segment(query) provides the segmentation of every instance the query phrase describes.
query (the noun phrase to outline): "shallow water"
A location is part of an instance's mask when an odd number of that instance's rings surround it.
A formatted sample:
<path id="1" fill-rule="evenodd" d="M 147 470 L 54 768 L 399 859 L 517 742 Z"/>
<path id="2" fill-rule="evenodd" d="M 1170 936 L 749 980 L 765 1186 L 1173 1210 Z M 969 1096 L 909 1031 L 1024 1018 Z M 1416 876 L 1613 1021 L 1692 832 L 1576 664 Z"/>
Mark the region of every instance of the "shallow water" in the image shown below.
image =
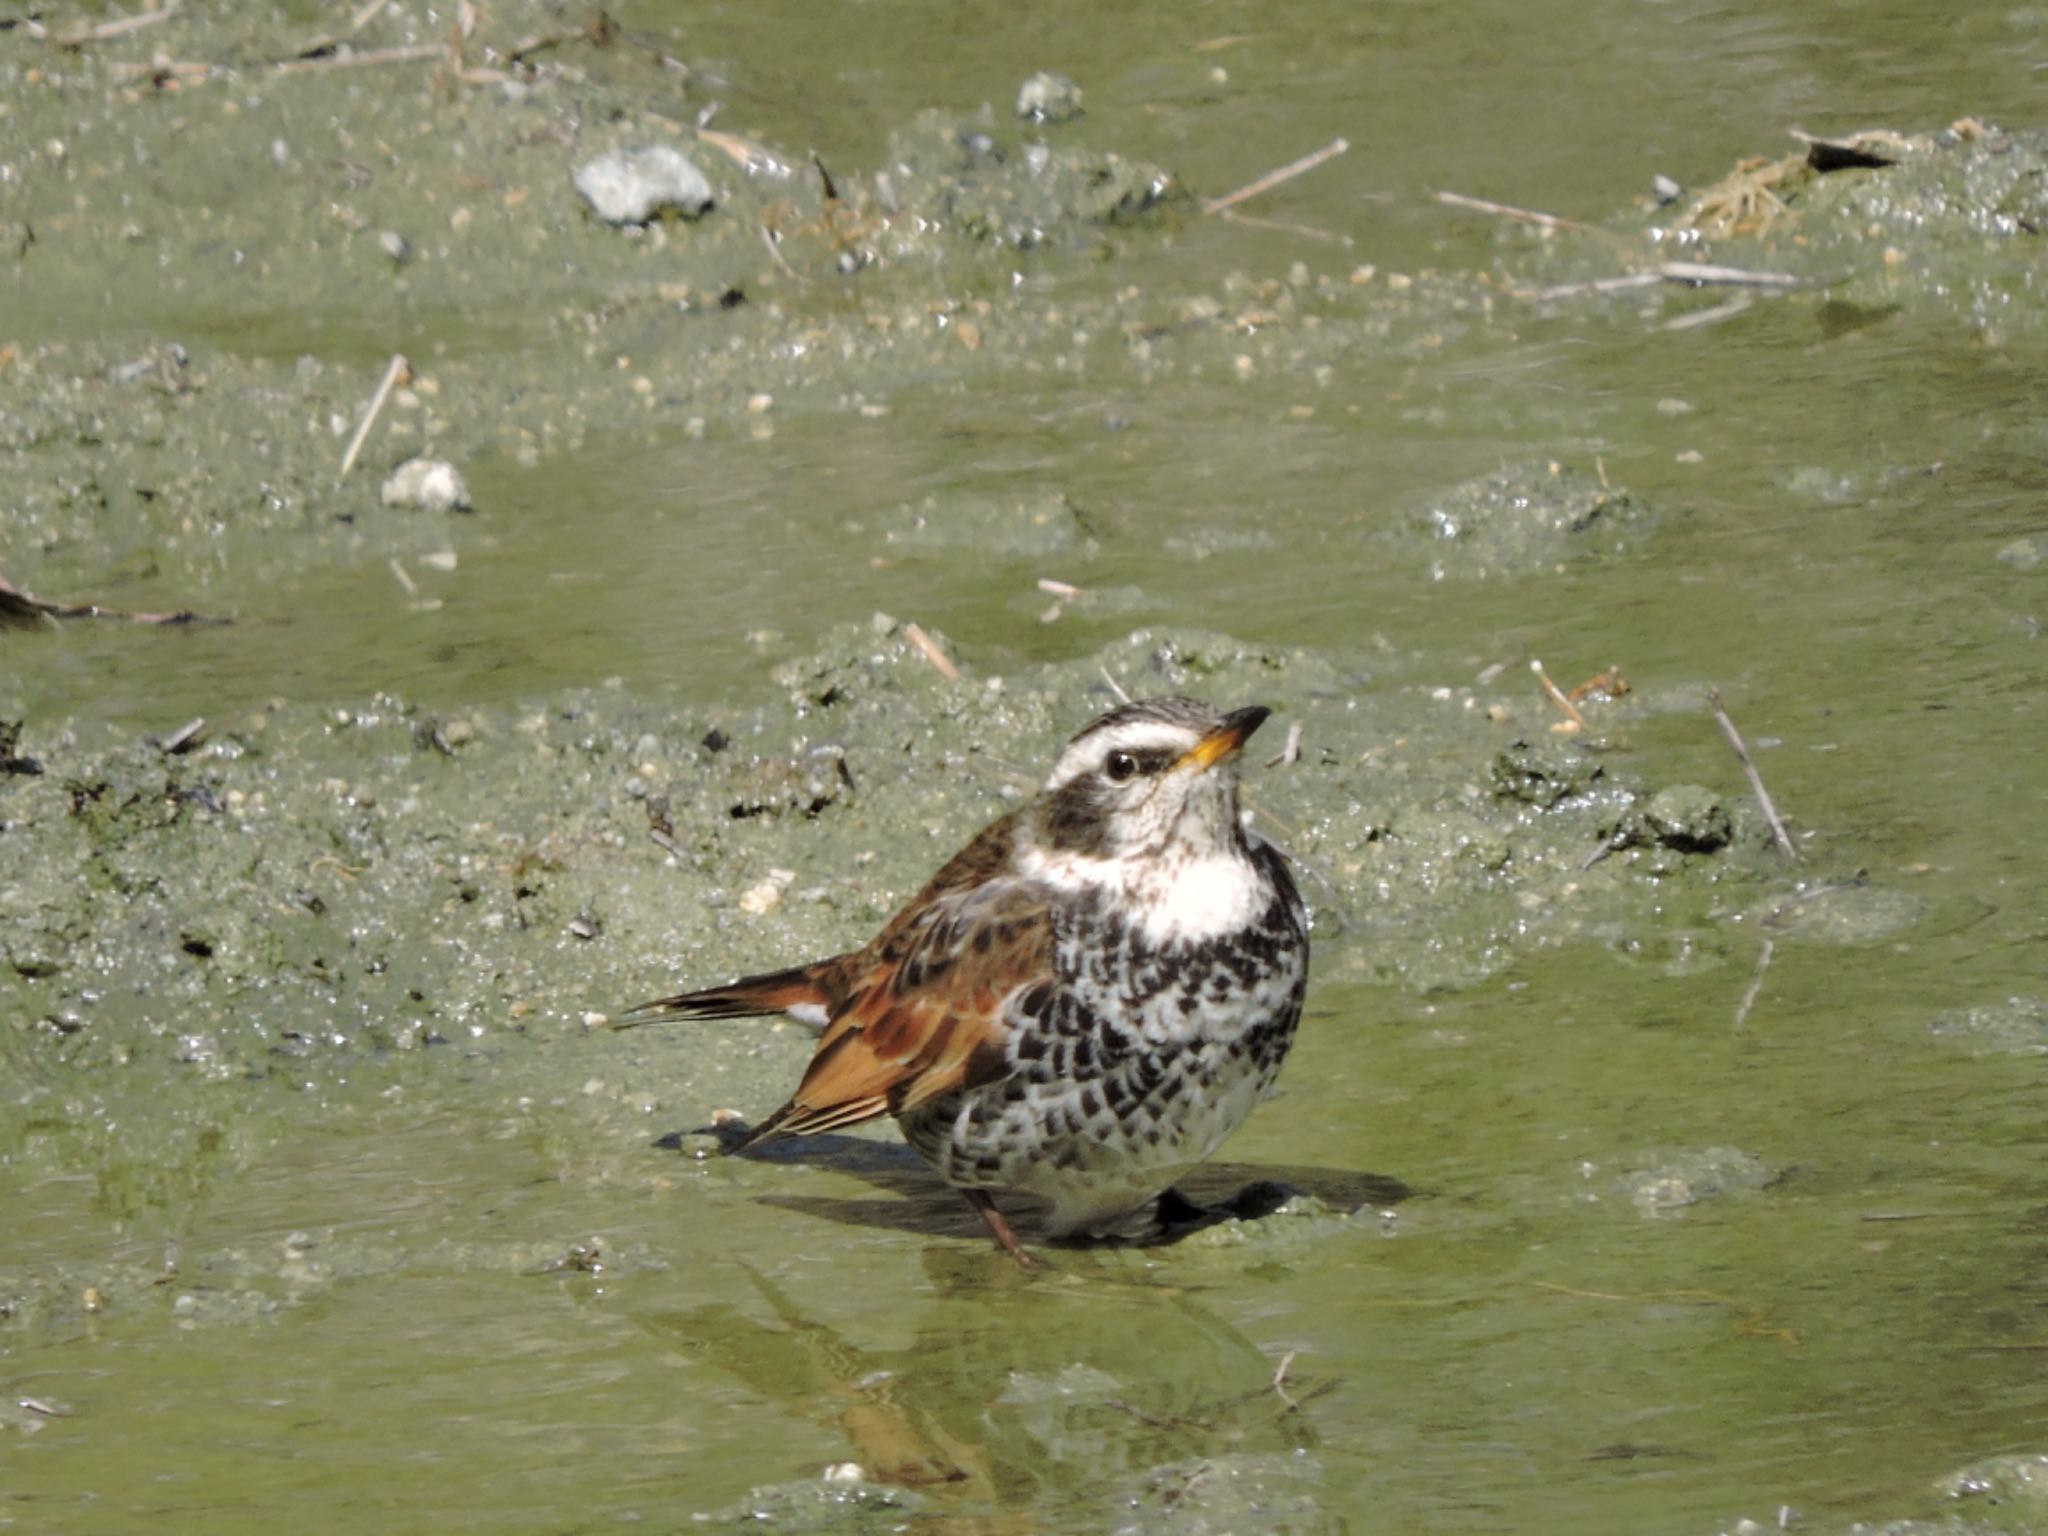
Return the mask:
<path id="1" fill-rule="evenodd" d="M 701 1164 L 649 1144 L 728 1105 L 763 1113 L 802 1067 L 801 1031 L 748 1023 L 666 1035 L 585 1033 L 577 1017 L 686 980 L 644 963 L 659 924 L 691 933 L 681 972 L 786 961 L 727 910 L 635 910 L 660 884 L 622 871 L 607 922 L 621 949 L 525 935 L 444 939 L 476 970 L 459 1003 L 421 982 L 448 1049 L 384 1049 L 385 1018 L 337 1054 L 211 1074 L 39 1028 L 69 982 L 11 972 L 0 1185 L 3 1526 L 25 1530 L 473 1527 L 545 1531 L 774 1516 L 797 1529 L 1719 1529 L 1792 1510 L 1807 1529 L 1939 1513 L 1935 1480 L 1988 1456 L 2045 1451 L 2041 1044 L 1930 1025 L 2040 989 L 2048 778 L 2038 749 L 2044 572 L 1998 555 L 2042 526 L 2039 340 L 1994 344 L 1932 307 L 1849 313 L 1802 295 L 1676 333 L 1627 298 L 1494 318 L 1312 368 L 1235 370 L 1234 342 L 1164 337 L 1149 369 L 1121 331 L 1050 341 L 889 391 L 886 415 L 809 409 L 602 425 L 528 469 L 486 446 L 468 467 L 481 511 L 447 528 L 461 562 L 409 604 L 376 541 L 238 592 L 233 629 L 0 633 L 0 681 L 29 717 L 139 733 L 263 708 L 354 709 L 386 689 L 432 712 L 543 710 L 608 679 L 633 711 L 705 724 L 783 707 L 770 667 L 880 610 L 938 631 L 975 676 L 1031 681 L 1146 626 L 1198 627 L 1342 658 L 1364 694 L 1493 686 L 1548 722 L 1519 677 L 1532 657 L 1568 683 L 1620 662 L 1641 692 L 1616 759 L 1659 783 L 1742 784 L 1697 695 L 1718 685 L 1808 848 L 1812 884 L 1643 903 L 1559 948 L 1539 912 L 1484 983 L 1425 992 L 1377 970 L 1371 881 L 1341 892 L 1352 927 L 1319 935 L 1325 978 L 1277 1100 L 1229 1145 L 1215 1189 L 1277 1176 L 1316 1199 L 1164 1249 L 1061 1252 L 1049 1277 L 1019 1276 L 886 1134 Z M 1442 186 L 1588 220 L 1611 216 L 1660 170 L 1702 184 L 1794 127 L 1930 129 L 1964 112 L 2029 127 L 2043 19 L 1902 3 L 1878 7 L 1564 5 L 1170 12 L 620 8 L 734 85 L 721 123 L 858 168 L 917 107 L 1007 101 L 1028 68 L 1065 68 L 1087 88 L 1086 135 L 1219 192 L 1342 133 L 1352 152 L 1246 209 L 1353 241 L 1188 217 L 1091 261 L 1057 253 L 1019 261 L 1046 304 L 1222 291 L 1229 277 L 1486 270 L 1526 234 L 1433 203 Z M 1418 509 L 1469 476 L 1553 457 L 1626 486 L 1656 514 L 1622 554 L 1494 573 L 1433 572 Z M 591 361 L 558 331 L 521 342 L 522 306 L 412 317 L 400 338 L 323 303 L 300 319 L 211 317 L 213 345 L 361 362 L 392 345 L 535 351 L 569 377 Z M 962 792 L 882 850 L 876 882 L 907 889 L 995 803 L 970 772 Z M 765 825 L 723 882 L 871 848 L 876 831 Z M 1021 743 L 957 741 L 946 702 L 905 689 L 903 737 L 1037 773 Z M 311 1030 L 285 991 L 227 995 L 151 1031 L 202 1036 L 271 1007 Z M 1007 548 L 923 537 L 924 500 L 992 506 Z M 849 897 L 788 921 L 811 942 L 857 943 L 873 917 Z M 136 297 L 120 326 L 192 336 L 193 310 Z M 1033 542 L 1015 504 L 1077 509 L 1081 536 Z M 85 303 L 19 319 L 23 338 L 109 324 Z M 1047 576 L 1102 594 L 1045 622 Z M 2002 1529 L 2048 1524 L 2023 1503 L 1968 1511 Z M 850 1460 L 870 1481 L 824 1485 L 819 1469 Z M 333 772 L 280 750 L 279 776 Z"/>

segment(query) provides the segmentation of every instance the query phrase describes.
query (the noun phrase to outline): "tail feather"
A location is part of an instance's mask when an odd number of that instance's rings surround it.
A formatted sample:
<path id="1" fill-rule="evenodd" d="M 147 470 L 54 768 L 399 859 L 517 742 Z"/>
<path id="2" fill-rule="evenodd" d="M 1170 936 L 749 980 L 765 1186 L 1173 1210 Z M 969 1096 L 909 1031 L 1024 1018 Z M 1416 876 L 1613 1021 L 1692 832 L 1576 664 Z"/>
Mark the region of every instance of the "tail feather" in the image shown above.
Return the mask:
<path id="1" fill-rule="evenodd" d="M 790 1012 L 800 1016 L 815 1011 L 821 1024 L 829 1000 L 817 966 L 803 966 L 741 978 L 724 985 L 657 999 L 633 1007 L 614 1021 L 616 1027 L 625 1028 L 653 1022 L 739 1018 Z"/>

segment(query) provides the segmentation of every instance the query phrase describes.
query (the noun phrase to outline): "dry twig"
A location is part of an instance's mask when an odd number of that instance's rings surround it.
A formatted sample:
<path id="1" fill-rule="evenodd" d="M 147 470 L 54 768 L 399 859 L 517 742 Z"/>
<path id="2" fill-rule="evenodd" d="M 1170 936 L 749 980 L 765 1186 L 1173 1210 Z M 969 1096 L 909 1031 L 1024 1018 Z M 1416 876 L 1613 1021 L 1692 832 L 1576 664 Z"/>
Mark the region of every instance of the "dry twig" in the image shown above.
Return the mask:
<path id="1" fill-rule="evenodd" d="M 1284 165 L 1231 192 L 1207 201 L 1204 205 L 1204 213 L 1217 214 L 1299 176 L 1348 151 L 1349 145 L 1346 139 L 1339 137 L 1323 147 Z"/>
<path id="2" fill-rule="evenodd" d="M 671 119 L 657 118 L 681 132 L 691 132 L 697 140 L 723 153 L 748 174 L 765 174 L 780 178 L 788 178 L 794 174 L 794 167 L 758 141 L 736 134 L 701 126 L 691 129 Z M 647 116 L 659 117 L 651 112 Z"/>
<path id="3" fill-rule="evenodd" d="M 958 681 L 961 676 L 959 669 L 931 637 L 917 623 L 913 621 L 904 623 L 903 630 L 905 637 L 943 677 L 950 681 Z"/>
<path id="4" fill-rule="evenodd" d="M 1552 286 L 1548 288 L 1510 290 L 1515 297 L 1528 301 L 1543 302 L 1586 295 L 1619 292 L 1658 286 L 1666 280 L 1658 271 L 1644 271 L 1600 279 Z"/>
<path id="5" fill-rule="evenodd" d="M 159 9 L 112 20 L 50 39 L 59 49 L 76 50 L 89 43 L 103 41 L 149 27 L 171 18 L 178 10 L 178 0 L 171 0 Z"/>
<path id="6" fill-rule="evenodd" d="M 1299 1407 L 1298 1403 L 1285 1391 L 1285 1384 L 1291 1367 L 1298 1355 L 1299 1351 L 1290 1349 L 1283 1355 L 1272 1377 L 1271 1388 L 1290 1407 Z"/>
<path id="7" fill-rule="evenodd" d="M 1795 274 L 1739 268 L 1720 264 L 1671 261 L 1661 263 L 1656 270 L 1661 279 L 1673 282 L 1702 285 L 1716 284 L 1773 288 L 1795 288 L 1803 285 L 1806 280 Z"/>
<path id="8" fill-rule="evenodd" d="M 191 750 L 198 740 L 206 725 L 205 717 L 195 717 L 176 730 L 161 739 L 153 739 L 151 744 L 167 755 L 182 755 Z"/>
<path id="9" fill-rule="evenodd" d="M 1607 232 L 1574 220 L 1539 211 L 1477 198 L 1447 190 L 1440 190 L 1436 195 L 1439 202 L 1449 206 L 1465 209 L 1549 229 L 1567 229 L 1579 232 L 1603 235 Z"/>
<path id="10" fill-rule="evenodd" d="M 776 266 L 784 273 L 799 284 L 807 285 L 809 280 L 788 262 L 779 249 L 780 235 L 764 221 L 760 226 L 760 231 L 765 248 Z"/>
<path id="11" fill-rule="evenodd" d="M 419 62 L 446 58 L 449 52 L 448 44 L 410 45 L 347 53 L 325 53 L 314 56 L 280 61 L 272 66 L 274 74 L 289 74 L 317 70 L 380 66 L 385 64 Z"/>
<path id="12" fill-rule="evenodd" d="M 1788 857 L 1797 862 L 1800 855 L 1785 826 L 1739 731 L 1724 707 L 1718 689 L 1709 689 L 1707 698 L 1716 720 L 1745 774 L 1764 814 L 1777 844 Z"/>
<path id="13" fill-rule="evenodd" d="M 1790 291 L 1807 281 L 1794 274 L 1738 268 L 1724 265 L 1687 262 L 1664 262 L 1651 269 L 1611 277 L 1536 289 L 1512 289 L 1513 296 L 1530 302 L 1544 302 L 1587 295 L 1621 292 L 1668 283 L 1690 286 L 1726 285 Z"/>
<path id="14" fill-rule="evenodd" d="M 1573 701 L 1549 677 L 1540 660 L 1532 659 L 1530 666 L 1533 674 L 1548 697 L 1568 719 L 1570 729 L 1583 732 L 1589 728 L 1586 718 Z M 1561 730 L 1566 727 L 1554 727 Z"/>
<path id="15" fill-rule="evenodd" d="M 1303 723 L 1298 719 L 1291 722 L 1281 751 L 1268 760 L 1266 766 L 1270 768 L 1283 765 L 1291 765 L 1299 760 L 1304 732 Z"/>
<path id="16" fill-rule="evenodd" d="M 0 575 L 0 623 L 31 623 L 43 618 L 95 618 L 159 626 L 227 624 L 229 619 L 205 616 L 188 609 L 158 612 L 137 612 L 118 609 L 94 603 L 66 603 L 42 598 L 17 587 Z"/>
<path id="17" fill-rule="evenodd" d="M 1745 1023 L 1759 996 L 1774 955 L 1774 940 L 1767 936 L 1762 941 L 1761 950 L 1748 985 L 1738 1005 L 1733 1023 L 1735 1029 L 1740 1030 Z"/>
<path id="18" fill-rule="evenodd" d="M 1619 826 L 1599 845 L 1583 859 L 1579 867 L 1581 871 L 1587 870 L 1615 852 L 1628 845 L 1635 837 L 1634 829 L 1625 822 Z"/>
<path id="19" fill-rule="evenodd" d="M 1668 332 L 1677 332 L 1706 327 L 1737 316 L 1754 306 L 1755 299 L 1745 293 L 1705 309 L 1678 316 L 1664 322 L 1659 328 Z"/>
<path id="20" fill-rule="evenodd" d="M 346 449 L 338 474 L 338 479 L 345 479 L 352 468 L 375 422 L 393 389 L 410 373 L 409 364 L 403 355 L 394 353 L 386 370 L 366 409 L 362 420 Z"/>

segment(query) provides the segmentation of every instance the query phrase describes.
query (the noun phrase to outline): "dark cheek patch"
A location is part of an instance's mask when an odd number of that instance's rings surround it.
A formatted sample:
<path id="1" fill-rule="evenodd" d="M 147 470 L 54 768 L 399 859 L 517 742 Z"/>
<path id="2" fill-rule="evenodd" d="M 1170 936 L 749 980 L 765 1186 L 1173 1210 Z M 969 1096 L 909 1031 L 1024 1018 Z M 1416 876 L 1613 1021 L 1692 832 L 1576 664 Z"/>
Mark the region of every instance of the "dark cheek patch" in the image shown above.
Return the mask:
<path id="1" fill-rule="evenodd" d="M 1048 845 L 1058 851 L 1098 855 L 1106 851 L 1107 829 L 1107 809 L 1101 804 L 1091 783 L 1084 778 L 1069 783 L 1049 797 L 1042 809 L 1041 830 Z"/>

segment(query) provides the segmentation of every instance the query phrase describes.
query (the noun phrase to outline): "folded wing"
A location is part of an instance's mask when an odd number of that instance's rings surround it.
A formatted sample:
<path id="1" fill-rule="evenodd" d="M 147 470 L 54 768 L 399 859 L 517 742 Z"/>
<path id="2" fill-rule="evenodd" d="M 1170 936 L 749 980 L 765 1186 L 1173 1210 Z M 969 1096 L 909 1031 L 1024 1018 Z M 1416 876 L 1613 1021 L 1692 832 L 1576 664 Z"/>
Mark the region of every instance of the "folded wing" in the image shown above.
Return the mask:
<path id="1" fill-rule="evenodd" d="M 843 1004 L 833 1010 L 817 1051 L 791 1101 L 756 1130 L 747 1145 L 777 1136 L 808 1134 L 849 1126 L 886 1113 L 900 1114 L 946 1093 L 991 1082 L 1009 1073 L 1007 1004 L 1020 992 L 1052 978 L 1053 947 L 1049 916 L 1040 886 L 1012 877 L 942 891 L 905 923 L 893 924 L 876 942 Z"/>

